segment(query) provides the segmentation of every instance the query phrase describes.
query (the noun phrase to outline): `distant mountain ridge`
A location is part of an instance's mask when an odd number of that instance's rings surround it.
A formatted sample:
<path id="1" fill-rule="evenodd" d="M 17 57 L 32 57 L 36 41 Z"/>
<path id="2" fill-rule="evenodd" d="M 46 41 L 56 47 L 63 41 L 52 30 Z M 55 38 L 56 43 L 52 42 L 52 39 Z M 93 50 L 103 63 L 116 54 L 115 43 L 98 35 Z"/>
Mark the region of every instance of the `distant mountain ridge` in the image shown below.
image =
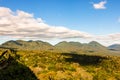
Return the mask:
<path id="1" fill-rule="evenodd" d="M 64 52 L 79 51 L 83 50 L 92 51 L 103 51 L 107 50 L 107 48 L 99 43 L 95 41 L 92 41 L 88 43 L 84 43 L 76 42 L 71 41 L 71 42 L 64 41 L 57 43 L 59 44 L 54 45 L 54 46 L 47 42 L 39 41 L 40 40 L 36 41 L 28 40 L 30 41 L 17 40 L 15 41 L 12 40 L 8 41 L 2 44 L 1 46 L 5 47 L 16 48 L 23 50 L 54 50 L 52 49 L 57 50 L 59 50 Z"/>
<path id="2" fill-rule="evenodd" d="M 95 41 L 91 41 L 90 43 L 83 43 L 83 44 L 79 42 L 68 42 L 65 41 L 61 42 L 55 45 L 56 48 L 63 50 L 76 51 L 80 50 L 79 51 L 81 50 L 94 51 L 107 50 L 107 48 L 99 43 Z"/>
<path id="3" fill-rule="evenodd" d="M 9 41 L 8 41 L 2 44 L 1 46 L 6 47 L 16 48 L 24 50 L 46 50 L 52 48 L 54 47 L 50 44 L 46 42 L 40 41 L 34 41 L 30 40 L 30 41 L 16 40 L 16 41 L 11 40 Z"/>
<path id="4" fill-rule="evenodd" d="M 107 50 L 107 48 L 99 43 L 95 41 L 93 41 L 89 42 L 89 43 L 84 45 L 84 47 L 85 47 L 89 50 L 96 50 L 94 51 L 98 50 L 96 51 L 101 50 Z"/>
<path id="5" fill-rule="evenodd" d="M 61 41 L 63 42 L 59 42 L 59 43 L 55 45 L 55 49 L 56 48 L 62 51 L 74 51 L 79 50 L 82 45 L 80 42 L 73 42 Z"/>
<path id="6" fill-rule="evenodd" d="M 112 44 L 114 45 L 110 45 L 108 48 L 108 49 L 118 51 L 120 51 L 120 44 Z"/>

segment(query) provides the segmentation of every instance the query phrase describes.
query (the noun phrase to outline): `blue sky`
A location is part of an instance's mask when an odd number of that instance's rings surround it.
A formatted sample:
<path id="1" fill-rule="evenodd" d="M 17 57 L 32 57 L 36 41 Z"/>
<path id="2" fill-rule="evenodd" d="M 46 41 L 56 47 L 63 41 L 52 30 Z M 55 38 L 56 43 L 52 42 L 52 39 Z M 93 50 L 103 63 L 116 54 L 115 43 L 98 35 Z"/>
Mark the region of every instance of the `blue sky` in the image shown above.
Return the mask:
<path id="1" fill-rule="evenodd" d="M 115 43 L 120 43 L 120 9 L 119 11 L 120 4 L 119 6 L 120 1 L 118 0 L 0 0 L 0 7 L 2 7 L 1 12 L 4 11 L 3 8 L 6 9 L 6 7 L 8 12 L 10 11 L 7 9 L 10 9 L 12 13 L 9 13 L 9 15 L 12 15 L 20 18 L 21 17 L 17 14 L 22 13 L 19 11 L 22 11 L 31 15 L 32 15 L 32 22 L 34 18 L 36 21 L 38 17 L 39 18 L 40 18 L 42 23 L 48 26 L 44 26 L 53 29 L 53 32 L 50 30 L 47 32 L 40 33 L 39 37 L 35 38 L 36 39 L 44 40 L 52 42 L 52 43 L 61 41 L 62 40 L 71 40 L 83 42 L 87 42 L 90 41 L 95 40 L 103 44 L 107 45 Z M 26 37 L 28 37 L 27 39 L 33 39 L 34 36 L 32 35 L 21 36 L 21 33 L 19 36 L 19 31 L 17 34 L 15 32 L 10 34 L 6 34 L 5 32 L 9 31 L 10 28 L 12 33 L 13 31 L 11 27 L 12 26 L 7 26 L 6 30 L 3 29 L 3 23 L 0 27 L 1 31 L 0 37 L 1 39 L 0 43 L 1 43 L 7 40 L 12 39 L 26 39 Z M 35 28 L 33 27 L 27 26 L 29 27 L 23 27 L 22 30 L 26 31 L 26 29 L 31 28 Z M 68 29 L 69 34 L 67 35 L 64 34 Z M 21 25 L 26 26 L 22 23 L 18 25 Z M 45 40 L 43 36 L 47 36 Z M 19 28 L 16 25 L 16 28 L 20 29 L 22 28 Z M 49 34 L 43 35 L 43 34 L 47 33 Z M 54 37 L 52 33 L 54 33 L 55 36 Z M 3 15 L 4 14 L 0 14 L 2 17 Z M 65 35 L 65 37 L 61 37 L 63 35 L 63 36 Z M 15 34 L 16 35 L 18 36 L 16 38 Z M 40 26 L 36 25 L 39 27 L 42 27 Z M 61 36 L 58 34 L 63 34 L 61 35 Z M 14 24 L 11 25 L 15 26 Z M 72 35 L 72 37 L 70 36 L 69 35 Z M 8 19 L 8 18 L 9 17 L 5 18 Z M 11 20 L 13 18 L 12 16 Z M 5 25 L 4 29 L 6 27 Z M 16 30 L 17 33 L 18 30 Z M 58 31 L 61 30 L 61 32 Z M 21 14 L 24 15 L 26 14 Z M 2 19 L 1 22 L 2 24 Z M 72 31 L 75 30 L 74 32 Z M 78 36 L 77 34 L 78 31 Z M 75 34 L 70 34 L 73 33 Z M 87 34 L 88 36 L 85 35 Z M 56 36 L 57 34 L 57 38 Z M 112 34 L 112 38 L 111 36 Z M 92 35 L 92 39 L 91 37 Z M 54 42 L 53 40 L 54 38 Z"/>

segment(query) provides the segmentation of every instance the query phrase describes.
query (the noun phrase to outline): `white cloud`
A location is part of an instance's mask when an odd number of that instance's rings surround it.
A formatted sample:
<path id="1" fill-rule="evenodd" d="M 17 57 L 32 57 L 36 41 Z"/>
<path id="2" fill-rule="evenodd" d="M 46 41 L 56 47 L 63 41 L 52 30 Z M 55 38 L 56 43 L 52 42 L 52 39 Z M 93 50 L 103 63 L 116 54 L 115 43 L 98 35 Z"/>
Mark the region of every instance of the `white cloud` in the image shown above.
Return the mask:
<path id="1" fill-rule="evenodd" d="M 12 11 L 8 8 L 2 7 L 0 7 L 0 17 L 3 17 L 8 16 L 6 17 L 10 16 L 11 13 L 12 15 Z"/>
<path id="2" fill-rule="evenodd" d="M 108 2 L 104 1 L 102 1 L 98 3 L 93 3 L 93 7 L 96 9 L 106 9 L 105 4 Z"/>
<path id="3" fill-rule="evenodd" d="M 92 36 L 93 35 L 87 34 L 89 33 L 82 32 L 75 30 L 71 30 L 65 27 L 61 26 L 52 26 L 45 23 L 44 23 L 42 19 L 40 18 L 35 19 L 33 14 L 28 13 L 20 10 L 18 10 L 15 12 L 14 12 L 8 8 L 2 7 L 0 7 L 0 35 L 2 36 L 6 36 L 25 38 L 31 38 L 29 39 L 38 38 L 76 38 L 74 37 L 81 38 L 88 38 Z"/>
<path id="4" fill-rule="evenodd" d="M 116 43 L 120 44 L 120 33 L 112 33 L 114 34 L 102 35 L 101 35 L 93 37 L 93 40 L 95 40 L 102 43 L 107 46 L 112 44 L 116 44 Z"/>

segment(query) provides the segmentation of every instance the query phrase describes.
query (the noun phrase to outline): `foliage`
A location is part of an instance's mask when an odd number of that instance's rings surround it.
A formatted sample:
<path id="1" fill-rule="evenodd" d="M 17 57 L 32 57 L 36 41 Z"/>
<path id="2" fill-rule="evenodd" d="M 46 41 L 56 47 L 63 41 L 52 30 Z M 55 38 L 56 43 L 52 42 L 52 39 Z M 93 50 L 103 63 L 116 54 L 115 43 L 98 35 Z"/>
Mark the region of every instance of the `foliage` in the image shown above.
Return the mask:
<path id="1" fill-rule="evenodd" d="M 68 80 L 108 80 L 110 79 L 115 80 L 120 79 L 120 62 L 119 57 L 111 56 L 92 55 L 85 54 L 69 53 L 62 53 L 48 52 L 40 51 L 42 52 L 32 51 L 20 51 L 17 53 L 21 56 L 20 58 L 20 62 L 21 62 L 25 65 L 29 66 L 29 67 L 35 74 L 39 79 L 46 80 L 59 80 L 63 79 Z"/>
<path id="2" fill-rule="evenodd" d="M 58 45 L 55 45 L 55 47 L 48 47 L 52 45 L 50 45 L 47 43 L 45 41 L 46 47 L 43 45 L 44 42 L 28 41 L 27 42 L 21 41 L 17 41 L 17 43 L 14 42 L 14 41 L 12 42 L 21 46 L 24 46 L 25 49 L 18 49 L 16 55 L 10 53 L 11 57 L 9 65 L 5 68 L 4 69 L 0 69 L 0 80 L 119 80 L 120 78 L 120 61 L 119 56 L 115 56 L 115 54 L 109 51 L 107 51 L 105 47 L 94 41 L 88 44 L 83 44 L 75 42 L 63 42 Z M 28 49 L 26 50 L 25 46 L 29 44 L 26 43 L 30 43 Z M 2 52 L 6 50 L 3 49 L 0 49 L 0 56 Z M 3 59 L 5 58 L 1 58 L 0 61 Z M 40 44 L 39 46 L 36 45 Z M 37 47 L 39 48 L 34 48 Z M 29 49 L 32 48 L 34 49 Z M 39 50 L 37 49 L 40 48 Z M 94 49 L 97 48 L 99 49 Z"/>

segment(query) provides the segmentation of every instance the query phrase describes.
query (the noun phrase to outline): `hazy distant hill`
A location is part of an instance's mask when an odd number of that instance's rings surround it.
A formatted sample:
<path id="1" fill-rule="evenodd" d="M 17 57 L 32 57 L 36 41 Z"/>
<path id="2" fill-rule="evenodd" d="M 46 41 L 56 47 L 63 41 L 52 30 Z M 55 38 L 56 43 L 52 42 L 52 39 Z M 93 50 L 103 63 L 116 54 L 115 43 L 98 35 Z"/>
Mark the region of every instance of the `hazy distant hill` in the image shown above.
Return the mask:
<path id="1" fill-rule="evenodd" d="M 12 41 L 8 41 L 2 44 L 3 47 L 18 48 L 18 49 L 27 50 L 47 50 L 52 48 L 54 47 L 50 44 L 46 42 L 40 41 L 31 41 L 33 40 L 28 41 L 18 40 L 15 41 L 11 40 Z"/>
<path id="2" fill-rule="evenodd" d="M 61 41 L 63 42 L 59 42 L 59 43 L 55 45 L 55 48 L 59 49 L 63 51 L 73 51 L 80 50 L 82 46 L 82 44 L 78 42 L 71 42 Z"/>
<path id="3" fill-rule="evenodd" d="M 93 51 L 91 50 L 96 51 L 103 51 L 107 50 L 107 48 L 99 43 L 95 41 L 92 41 L 87 44 L 83 44 L 83 49 Z"/>
<path id="4" fill-rule="evenodd" d="M 110 50 L 120 51 L 120 44 L 114 44 L 108 47 Z"/>
<path id="5" fill-rule="evenodd" d="M 83 50 L 87 51 L 85 50 L 90 51 L 107 51 L 107 48 L 99 43 L 95 41 L 93 41 L 87 44 L 88 43 L 81 44 L 83 43 L 75 42 L 68 42 L 64 41 L 62 42 L 61 42 L 55 45 L 55 47 L 64 51 L 81 51 L 79 50 L 85 51 Z"/>

